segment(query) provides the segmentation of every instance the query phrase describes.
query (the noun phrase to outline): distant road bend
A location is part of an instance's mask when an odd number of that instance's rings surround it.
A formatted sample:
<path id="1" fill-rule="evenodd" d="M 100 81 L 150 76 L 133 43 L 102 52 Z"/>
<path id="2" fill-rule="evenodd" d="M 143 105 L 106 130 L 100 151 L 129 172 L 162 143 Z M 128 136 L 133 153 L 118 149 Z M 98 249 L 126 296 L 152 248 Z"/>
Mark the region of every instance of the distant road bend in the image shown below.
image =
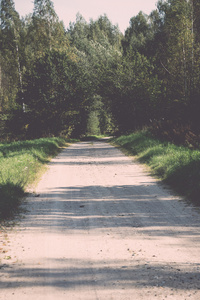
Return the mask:
<path id="1" fill-rule="evenodd" d="M 23 206 L 27 210 L 22 219 L 15 229 L 8 233 L 5 243 L 0 246 L 5 251 L 1 253 L 0 282 L 0 299 L 9 300 L 55 299 L 62 300 L 112 300 L 171 299 L 178 300 L 191 299 L 200 300 L 200 215 L 198 210 L 164 189 L 146 172 L 144 167 L 127 157 L 119 150 L 103 141 L 77 143 L 72 145 L 51 161 L 48 170 L 39 183 L 36 190 L 36 196 L 33 192 Z"/>

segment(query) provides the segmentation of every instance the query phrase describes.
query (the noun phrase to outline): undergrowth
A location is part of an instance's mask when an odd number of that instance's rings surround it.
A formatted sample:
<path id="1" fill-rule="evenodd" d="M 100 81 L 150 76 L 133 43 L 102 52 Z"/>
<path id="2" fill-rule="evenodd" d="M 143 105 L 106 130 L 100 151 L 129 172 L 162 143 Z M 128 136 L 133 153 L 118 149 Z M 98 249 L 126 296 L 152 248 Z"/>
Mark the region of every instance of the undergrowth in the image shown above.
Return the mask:
<path id="1" fill-rule="evenodd" d="M 66 145 L 66 140 L 62 138 L 41 138 L 41 139 L 26 141 L 21 141 L 10 143 L 0 143 L 0 220 L 2 220 L 11 217 L 17 211 L 19 204 L 21 200 L 25 195 L 26 187 L 30 184 L 34 182 L 38 173 L 41 169 L 43 165 L 47 163 L 51 157 L 55 156 L 60 150 L 60 147 Z"/>
<path id="2" fill-rule="evenodd" d="M 152 174 L 161 179 L 181 195 L 194 200 L 198 204 L 200 204 L 199 194 L 200 196 L 200 150 L 192 150 L 187 147 L 175 145 L 169 142 L 161 141 L 153 137 L 149 132 L 144 130 L 128 135 L 126 135 L 113 139 L 113 142 L 125 149 L 131 154 L 137 157 L 139 161 L 146 164 L 151 168 Z"/>

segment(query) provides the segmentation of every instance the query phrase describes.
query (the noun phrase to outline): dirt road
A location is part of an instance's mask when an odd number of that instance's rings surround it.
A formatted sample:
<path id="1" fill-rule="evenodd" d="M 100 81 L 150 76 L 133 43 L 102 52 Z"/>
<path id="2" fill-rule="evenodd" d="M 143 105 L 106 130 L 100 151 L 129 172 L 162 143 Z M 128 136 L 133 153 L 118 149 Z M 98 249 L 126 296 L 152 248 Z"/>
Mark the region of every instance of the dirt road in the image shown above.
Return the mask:
<path id="1" fill-rule="evenodd" d="M 117 149 L 103 141 L 77 143 L 64 150 L 59 156 L 52 160 L 48 171 L 43 177 L 37 188 L 36 193 L 31 195 L 23 206 L 27 211 L 15 229 L 6 235 L 2 231 L 0 240 L 2 251 L 0 273 L 0 299 L 8 300 L 12 299 L 23 300 L 41 299 L 72 300 L 82 299 L 93 300 L 110 300 L 173 299 L 177 300 L 190 299 L 200 300 L 200 214 L 198 210 L 172 195 L 147 174 L 142 166 L 125 156 Z"/>

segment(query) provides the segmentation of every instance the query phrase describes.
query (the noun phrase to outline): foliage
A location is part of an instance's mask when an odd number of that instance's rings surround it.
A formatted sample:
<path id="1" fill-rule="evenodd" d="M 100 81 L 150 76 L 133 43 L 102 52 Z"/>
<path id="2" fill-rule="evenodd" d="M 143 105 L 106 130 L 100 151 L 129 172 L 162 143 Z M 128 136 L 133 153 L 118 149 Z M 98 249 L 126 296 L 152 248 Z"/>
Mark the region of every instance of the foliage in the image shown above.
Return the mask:
<path id="1" fill-rule="evenodd" d="M 35 63 L 31 71 L 27 73 L 25 79 L 26 85 L 24 91 L 24 101 L 27 107 L 27 113 L 29 122 L 27 124 L 27 133 L 31 136 L 38 136 L 52 134 L 57 134 L 64 130 L 68 133 L 71 128 L 76 129 L 80 121 L 80 111 L 84 110 L 84 106 L 81 104 L 87 102 L 87 91 L 84 85 L 84 78 L 87 82 L 87 74 L 83 73 L 81 68 L 78 67 L 78 63 L 71 59 L 70 55 L 52 50 L 52 51 L 47 52 L 45 56 L 38 59 Z M 83 81 L 79 81 L 81 77 Z"/>
<path id="2" fill-rule="evenodd" d="M 122 35 L 117 27 L 112 25 L 106 15 L 102 16 L 96 21 L 91 20 L 89 24 L 87 24 L 83 17 L 79 13 L 75 24 L 71 24 L 68 33 L 72 45 L 76 47 L 76 53 L 79 58 L 79 66 L 83 68 L 89 75 L 87 84 L 89 84 L 91 94 L 90 99 L 90 105 L 88 109 L 87 130 L 89 134 L 101 134 L 111 131 L 113 126 L 112 121 L 112 114 L 110 102 L 107 89 L 110 78 L 110 73 L 115 71 L 116 66 L 122 57 L 121 50 L 121 43 Z"/>
<path id="3" fill-rule="evenodd" d="M 156 107 L 158 105 L 160 92 L 160 83 L 157 77 L 154 73 L 154 67 L 146 57 L 137 52 L 129 51 L 122 61 L 118 63 L 117 69 L 112 74 L 111 84 L 108 92 L 111 100 L 111 109 L 117 125 L 120 131 L 123 132 L 131 131 L 148 124 L 150 119 L 155 117 L 157 112 Z"/>
<path id="4" fill-rule="evenodd" d="M 87 133 L 95 133 L 99 134 L 112 131 L 128 132 L 161 121 L 177 126 L 188 128 L 195 132 L 199 131 L 200 95 L 200 44 L 199 17 L 200 5 L 198 0 L 159 0 L 156 8 L 149 16 L 141 12 L 131 18 L 129 26 L 123 36 L 118 27 L 112 24 L 106 15 L 102 15 L 96 20 L 92 20 L 88 23 L 81 15 L 77 14 L 76 22 L 70 24 L 67 32 L 55 12 L 53 2 L 49 0 L 34 0 L 34 9 L 32 14 L 21 19 L 15 9 L 13 0 L 1 0 L 0 51 L 0 111 L 1 133 L 2 138 L 12 138 L 17 139 L 56 135 L 61 132 L 70 135 L 78 136 Z"/>
<path id="5" fill-rule="evenodd" d="M 49 0 L 34 0 L 34 10 L 28 32 L 29 38 L 29 42 L 31 43 L 32 49 L 34 52 L 34 56 L 38 57 L 43 56 L 46 52 L 48 50 L 56 49 L 57 51 L 61 48 L 61 51 L 68 49 L 68 41 L 65 35 L 65 30 L 62 22 L 60 22 L 56 13 L 54 9 L 53 2 Z"/>
<path id="6" fill-rule="evenodd" d="M 148 55 L 149 53 L 149 43 L 152 39 L 153 32 L 151 26 L 150 18 L 141 11 L 140 11 L 137 16 L 131 18 L 130 21 L 130 25 L 125 32 L 125 35 L 123 40 L 122 43 L 125 54 L 126 53 L 131 50 L 136 51 L 134 52 L 139 52 L 142 54 Z"/>
<path id="7" fill-rule="evenodd" d="M 20 85 L 22 83 L 21 70 L 20 41 L 21 27 L 21 23 L 19 15 L 16 11 L 12 0 L 2 0 L 0 4 L 0 60 L 0 111 L 6 110 L 11 107 L 15 106 L 15 98 Z"/>

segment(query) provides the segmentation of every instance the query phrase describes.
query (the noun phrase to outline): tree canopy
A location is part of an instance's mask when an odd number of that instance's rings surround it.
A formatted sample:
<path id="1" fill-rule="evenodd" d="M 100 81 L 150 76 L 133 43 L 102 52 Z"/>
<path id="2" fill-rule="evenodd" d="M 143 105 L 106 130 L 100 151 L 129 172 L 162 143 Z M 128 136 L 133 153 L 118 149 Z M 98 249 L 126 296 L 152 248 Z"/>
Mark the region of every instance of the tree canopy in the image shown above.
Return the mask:
<path id="1" fill-rule="evenodd" d="M 78 14 L 75 22 L 66 29 L 58 17 L 51 0 L 34 0 L 33 13 L 21 19 L 16 9 L 13 0 L 0 0 L 0 132 L 1 138 L 11 138 L 18 139 L 61 134 L 78 136 L 85 134 L 117 132 L 127 132 L 153 124 L 168 123 L 180 126 L 188 126 L 199 132 L 200 94 L 200 37 L 200 5 L 198 0 L 160 0 L 157 4 L 157 8 L 148 15 L 141 12 L 131 18 L 128 27 L 123 35 L 117 26 L 112 24 L 107 15 L 102 15 L 96 20 L 85 21 L 84 17 Z"/>

